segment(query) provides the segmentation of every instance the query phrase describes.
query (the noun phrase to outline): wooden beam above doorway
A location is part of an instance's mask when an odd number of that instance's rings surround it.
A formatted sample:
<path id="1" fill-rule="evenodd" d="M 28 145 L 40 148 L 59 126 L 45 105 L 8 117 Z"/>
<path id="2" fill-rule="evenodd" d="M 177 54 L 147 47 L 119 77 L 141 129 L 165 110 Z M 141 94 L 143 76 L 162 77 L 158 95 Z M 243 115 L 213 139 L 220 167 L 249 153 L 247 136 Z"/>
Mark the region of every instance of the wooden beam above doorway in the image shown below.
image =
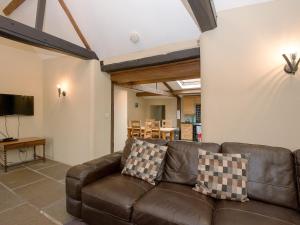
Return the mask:
<path id="1" fill-rule="evenodd" d="M 201 94 L 201 88 L 196 88 L 198 89 L 190 89 L 176 90 L 172 92 L 174 95 L 190 95 Z"/>
<path id="2" fill-rule="evenodd" d="M 165 91 L 150 87 L 149 87 L 142 85 L 120 85 L 120 86 L 131 89 L 143 92 L 145 92 L 161 96 L 165 96 L 174 97 L 174 95 L 172 93 Z"/>
<path id="3" fill-rule="evenodd" d="M 134 69 L 111 73 L 111 80 L 118 84 L 127 84 L 131 85 L 142 84 L 155 83 L 182 80 L 200 78 L 200 57 L 195 59 L 185 60 L 183 61 L 154 66 Z"/>
<path id="4" fill-rule="evenodd" d="M 136 95 L 138 97 L 147 97 L 158 96 L 162 96 L 159 94 L 152 93 L 146 92 L 137 92 Z"/>
<path id="5" fill-rule="evenodd" d="M 21 4 L 25 2 L 25 0 L 11 0 L 7 6 L 3 9 L 3 13 L 7 16 L 8 16 L 16 10 Z"/>
<path id="6" fill-rule="evenodd" d="M 20 42 L 49 50 L 56 51 L 84 59 L 98 59 L 96 53 L 87 49 L 81 47 L 72 43 L 54 36 L 38 30 L 31 27 L 10 19 L 0 15 L 0 36 Z"/>
<path id="7" fill-rule="evenodd" d="M 183 61 L 185 60 L 196 59 L 200 58 L 200 48 L 191 48 L 193 49 L 188 49 L 177 51 L 171 52 L 166 54 L 162 54 L 154 56 L 139 59 L 122 62 L 118 63 L 110 64 L 105 65 L 103 61 L 99 62 L 101 63 L 101 70 L 104 72 L 112 73 L 122 71 L 148 67 L 155 66 L 177 62 Z"/>

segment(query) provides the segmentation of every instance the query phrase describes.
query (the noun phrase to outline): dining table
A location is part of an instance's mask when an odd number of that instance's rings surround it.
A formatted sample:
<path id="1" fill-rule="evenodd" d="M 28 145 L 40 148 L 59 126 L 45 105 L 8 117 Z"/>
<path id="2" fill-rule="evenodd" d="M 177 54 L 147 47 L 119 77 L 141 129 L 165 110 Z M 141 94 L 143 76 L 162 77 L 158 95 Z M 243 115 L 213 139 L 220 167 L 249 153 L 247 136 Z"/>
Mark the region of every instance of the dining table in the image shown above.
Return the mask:
<path id="1" fill-rule="evenodd" d="M 161 126 L 160 130 L 161 136 L 162 139 L 166 140 L 169 133 L 170 138 L 170 142 L 171 141 L 175 140 L 175 131 L 179 129 L 177 128 L 162 128 Z M 129 139 L 130 138 L 132 137 L 131 132 L 132 131 L 132 127 L 128 127 L 127 131 L 129 132 L 127 134 Z M 144 133 L 145 129 L 146 128 L 142 126 L 141 128 L 141 132 Z"/>

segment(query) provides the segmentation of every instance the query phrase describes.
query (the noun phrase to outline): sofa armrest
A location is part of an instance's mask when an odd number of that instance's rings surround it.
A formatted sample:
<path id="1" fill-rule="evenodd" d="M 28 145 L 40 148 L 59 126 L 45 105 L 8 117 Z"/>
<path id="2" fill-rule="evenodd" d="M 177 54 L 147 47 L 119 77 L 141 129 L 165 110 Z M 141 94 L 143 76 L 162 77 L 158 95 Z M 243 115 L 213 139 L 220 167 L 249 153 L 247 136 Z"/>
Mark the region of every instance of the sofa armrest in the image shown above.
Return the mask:
<path id="1" fill-rule="evenodd" d="M 110 174 L 120 171 L 120 165 L 122 153 L 121 152 L 117 152 L 82 164 L 70 168 L 67 173 L 66 178 L 66 192 L 67 196 L 75 200 L 81 201 L 81 190 L 84 186 Z"/>
<path id="2" fill-rule="evenodd" d="M 296 178 L 297 185 L 298 191 L 298 207 L 300 212 L 300 148 L 298 151 L 297 149 L 294 153 L 295 161 Z"/>

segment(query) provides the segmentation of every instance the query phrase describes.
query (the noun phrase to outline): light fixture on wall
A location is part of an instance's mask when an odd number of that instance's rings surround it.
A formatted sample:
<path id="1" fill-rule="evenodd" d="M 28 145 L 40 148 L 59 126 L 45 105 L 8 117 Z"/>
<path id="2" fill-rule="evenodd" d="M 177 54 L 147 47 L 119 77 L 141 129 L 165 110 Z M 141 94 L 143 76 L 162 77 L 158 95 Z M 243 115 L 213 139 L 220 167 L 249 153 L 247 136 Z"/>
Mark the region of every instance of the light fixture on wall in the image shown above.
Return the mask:
<path id="1" fill-rule="evenodd" d="M 58 95 L 60 99 L 61 96 L 65 97 L 66 95 L 66 90 L 59 84 L 57 84 Z"/>
<path id="2" fill-rule="evenodd" d="M 290 53 L 290 58 L 285 54 L 283 54 L 283 56 L 287 63 L 284 68 L 284 71 L 289 74 L 294 75 L 298 71 L 298 67 L 300 62 L 300 57 L 297 61 L 297 55 L 296 53 L 292 53 L 291 55 Z"/>

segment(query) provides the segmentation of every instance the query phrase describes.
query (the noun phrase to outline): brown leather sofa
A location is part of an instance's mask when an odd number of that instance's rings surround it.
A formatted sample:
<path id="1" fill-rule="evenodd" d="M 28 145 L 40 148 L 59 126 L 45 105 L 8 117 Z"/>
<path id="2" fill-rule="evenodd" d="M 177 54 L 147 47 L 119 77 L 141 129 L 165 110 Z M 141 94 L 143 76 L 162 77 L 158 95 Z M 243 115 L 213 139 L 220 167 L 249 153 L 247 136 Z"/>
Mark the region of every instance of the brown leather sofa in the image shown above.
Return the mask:
<path id="1" fill-rule="evenodd" d="M 119 152 L 73 167 L 68 171 L 66 179 L 67 205 L 67 211 L 74 216 L 82 219 L 90 225 L 213 225 L 300 225 L 299 207 L 300 203 L 300 150 L 293 152 L 284 148 L 236 143 L 225 143 L 221 145 L 210 143 L 196 143 L 177 141 L 167 143 L 159 139 L 159 143 L 169 145 L 164 171 L 158 178 L 159 183 L 156 187 L 139 179 L 119 174 L 130 151 L 132 140 L 128 140 L 123 153 Z M 197 156 L 199 147 L 212 152 L 235 153 L 246 152 L 251 154 L 248 177 L 248 195 L 251 201 L 244 203 L 222 200 L 216 200 L 191 190 L 196 182 L 198 161 Z"/>

